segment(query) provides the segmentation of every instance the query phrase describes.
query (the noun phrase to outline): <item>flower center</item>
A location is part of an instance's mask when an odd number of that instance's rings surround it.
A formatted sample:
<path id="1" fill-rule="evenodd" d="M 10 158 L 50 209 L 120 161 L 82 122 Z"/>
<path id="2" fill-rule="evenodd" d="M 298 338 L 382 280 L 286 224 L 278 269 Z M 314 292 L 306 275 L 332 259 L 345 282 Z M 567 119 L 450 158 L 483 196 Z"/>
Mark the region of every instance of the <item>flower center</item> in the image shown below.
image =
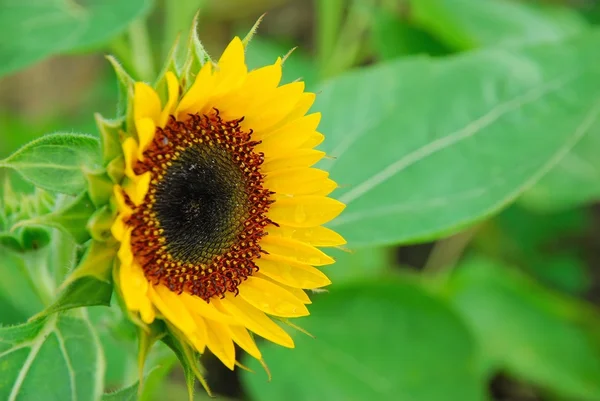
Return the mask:
<path id="1" fill-rule="evenodd" d="M 137 174 L 151 172 L 151 183 L 144 201 L 127 221 L 132 227 L 131 243 L 134 256 L 143 269 L 147 278 L 156 284 L 161 283 L 178 294 L 184 291 L 207 300 L 214 296 L 221 296 L 227 291 L 237 293 L 238 285 L 258 268 L 253 260 L 260 257 L 262 251 L 258 243 L 267 225 L 275 224 L 266 217 L 272 193 L 261 186 L 264 178 L 259 169 L 264 159 L 262 154 L 254 152 L 254 147 L 259 143 L 251 140 L 252 132 L 244 132 L 240 126 L 241 120 L 223 121 L 217 113 L 209 115 L 191 115 L 188 121 L 177 121 L 172 117 L 164 129 L 158 128 L 153 141 L 144 153 L 144 160 L 137 163 L 134 168 Z"/>

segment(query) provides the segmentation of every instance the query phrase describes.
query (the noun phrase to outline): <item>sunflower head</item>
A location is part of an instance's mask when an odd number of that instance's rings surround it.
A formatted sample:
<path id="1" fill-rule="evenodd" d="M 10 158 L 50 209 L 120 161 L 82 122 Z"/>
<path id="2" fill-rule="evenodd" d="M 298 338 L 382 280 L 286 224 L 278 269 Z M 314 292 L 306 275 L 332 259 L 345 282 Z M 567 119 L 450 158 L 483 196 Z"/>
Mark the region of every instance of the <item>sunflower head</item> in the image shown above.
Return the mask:
<path id="1" fill-rule="evenodd" d="M 306 305 L 311 302 L 305 291 L 325 286 L 331 283 L 318 267 L 334 261 L 317 247 L 344 245 L 344 238 L 323 225 L 338 215 L 345 205 L 327 196 L 337 187 L 325 171 L 312 167 L 326 154 L 314 149 L 324 138 L 317 130 L 320 113 L 307 114 L 315 99 L 315 94 L 306 92 L 303 81 L 280 85 L 283 60 L 249 72 L 244 59 L 245 42 L 235 37 L 215 64 L 192 51 L 181 69 L 167 67 L 157 87 L 167 86 L 164 97 L 154 87 L 142 82 L 130 82 L 130 117 L 120 137 L 124 174 L 115 179 L 113 203 L 117 214 L 111 230 L 119 245 L 115 275 L 120 293 L 129 312 L 147 326 L 160 319 L 183 343 L 201 353 L 208 349 L 232 370 L 236 362 L 234 342 L 256 359 L 263 360 L 254 340 L 254 334 L 286 347 L 294 347 L 293 339 L 274 321 L 287 322 L 287 318 L 309 315 Z"/>

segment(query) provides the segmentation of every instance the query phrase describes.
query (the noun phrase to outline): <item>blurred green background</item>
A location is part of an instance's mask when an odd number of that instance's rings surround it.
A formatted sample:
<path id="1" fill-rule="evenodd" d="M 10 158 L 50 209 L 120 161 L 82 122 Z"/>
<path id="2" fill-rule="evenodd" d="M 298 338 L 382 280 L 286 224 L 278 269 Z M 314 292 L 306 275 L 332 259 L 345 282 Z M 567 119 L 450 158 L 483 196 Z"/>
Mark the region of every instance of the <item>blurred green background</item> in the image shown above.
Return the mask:
<path id="1" fill-rule="evenodd" d="M 431 401 L 509 400 L 514 401 L 600 401 L 600 198 L 600 126 L 594 125 L 568 153 L 526 179 L 498 175 L 498 187 L 508 183 L 520 189 L 507 189 L 485 208 L 465 201 L 463 210 L 448 210 L 448 225 L 431 223 L 438 215 L 410 209 L 429 199 L 429 182 L 462 190 L 469 178 L 457 173 L 450 181 L 442 170 L 462 172 L 487 168 L 485 143 L 478 163 L 463 167 L 454 158 L 442 157 L 428 173 L 406 171 L 405 186 L 387 189 L 387 205 L 408 205 L 404 216 L 351 225 L 360 211 L 378 207 L 377 201 L 351 209 L 336 223 L 349 240 L 346 250 L 331 251 L 338 263 L 325 269 L 333 282 L 328 293 L 314 294 L 311 316 L 297 322 L 317 339 L 295 332 L 295 351 L 260 342 L 273 377 L 270 383 L 258 363 L 242 358 L 255 373 L 228 370 L 209 354 L 203 357 L 209 383 L 220 399 L 266 401 L 358 400 Z M 35 7 L 17 7 L 8 0 L 0 0 L 0 56 L 0 160 L 34 138 L 49 132 L 81 132 L 97 134 L 92 113 L 114 116 L 118 100 L 116 78 L 103 54 L 114 54 L 141 79 L 154 77 L 178 32 L 185 34 L 199 8 L 199 35 L 209 53 L 217 57 L 233 35 L 244 35 L 262 13 L 267 14 L 246 54 L 251 68 L 268 63 L 298 46 L 285 64 L 284 81 L 303 78 L 310 89 L 327 93 L 315 107 L 324 113 L 323 133 L 330 136 L 323 146 L 334 158 L 351 148 L 332 168 L 332 176 L 340 183 L 342 200 L 353 200 L 365 166 L 376 165 L 381 153 L 403 151 L 393 146 L 384 151 L 389 138 L 432 135 L 437 129 L 453 129 L 452 117 L 470 113 L 498 93 L 486 94 L 488 80 L 510 94 L 515 82 L 530 83 L 563 67 L 568 71 L 580 65 L 600 63 L 600 35 L 590 36 L 589 45 L 571 60 L 569 50 L 560 46 L 600 25 L 600 6 L 596 1 L 576 0 L 282 0 L 82 1 L 82 5 L 98 4 L 99 22 L 72 44 L 60 40 L 77 28 L 67 15 L 62 21 L 60 2 L 38 1 Z M 117 309 L 95 308 L 89 310 L 100 334 L 108 364 L 104 387 L 113 391 L 137 380 L 134 332 Z M 151 358 L 154 369 L 147 379 L 143 400 L 184 400 L 188 396 L 183 377 L 170 351 L 158 347 Z M 0 275 L 14 278 L 0 285 L 0 325 L 21 323 L 42 308 L 34 295 L 11 296 L 18 273 L 8 251 L 1 247 Z M 509 154 L 522 152 L 519 167 L 525 171 L 553 140 L 520 140 L 520 121 L 506 121 L 498 130 L 508 132 L 497 151 Z M 562 128 L 562 116 L 578 113 L 560 100 L 523 109 L 522 124 L 542 138 L 548 123 Z M 598 78 L 560 93 L 595 105 L 600 97 Z M 154 51 L 149 62 L 128 53 L 127 41 L 138 36 Z M 344 136 L 357 124 L 378 142 L 356 146 Z M 536 120 L 537 111 L 546 107 L 557 108 L 556 122 Z M 0 167 L 0 178 L 8 177 L 22 191 L 32 190 L 22 179 Z M 511 64 L 512 73 L 495 71 L 495 65 Z M 460 72 L 463 64 L 473 65 L 473 76 Z M 424 91 L 415 91 L 412 81 L 423 81 Z M 460 88 L 464 86 L 478 86 L 478 95 Z M 365 104 L 358 118 L 353 104 Z M 200 388 L 196 400 L 206 397 Z M 531 54 L 532 64 L 522 62 Z M 146 21 L 148 33 L 139 27 Z"/>

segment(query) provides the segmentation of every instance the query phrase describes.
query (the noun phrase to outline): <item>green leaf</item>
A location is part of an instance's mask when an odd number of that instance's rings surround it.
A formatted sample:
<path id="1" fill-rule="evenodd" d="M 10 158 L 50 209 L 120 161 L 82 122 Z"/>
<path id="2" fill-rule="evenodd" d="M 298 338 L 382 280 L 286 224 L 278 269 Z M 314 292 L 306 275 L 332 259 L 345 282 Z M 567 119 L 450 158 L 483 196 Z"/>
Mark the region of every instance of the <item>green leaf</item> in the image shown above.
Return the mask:
<path id="1" fill-rule="evenodd" d="M 442 0 L 426 0 L 415 2 L 414 15 L 416 21 L 428 27 L 442 39 L 460 49 L 482 46 L 512 44 L 520 42 L 552 41 L 584 31 L 590 27 L 574 10 L 565 7 L 537 5 L 511 1 L 482 2 L 477 0 L 448 1 Z M 575 207 L 600 198 L 600 160 L 597 156 L 600 152 L 600 131 L 594 131 L 581 140 L 563 160 L 536 185 L 524 194 L 522 202 L 532 209 L 550 211 Z M 394 35 L 386 35 L 387 41 L 393 41 Z M 376 31 L 381 26 L 388 26 L 384 24 L 375 26 Z"/>
<path id="2" fill-rule="evenodd" d="M 46 320 L 36 320 L 17 326 L 0 328 L 0 399 L 10 401 L 62 401 L 66 400 L 83 401 L 95 401 L 101 397 L 104 368 L 104 361 L 98 341 L 93 329 L 86 318 L 78 318 L 65 315 L 55 315 Z"/>
<path id="3" fill-rule="evenodd" d="M 484 50 L 446 59 L 433 60 L 417 58 L 385 64 L 355 72 L 331 81 L 322 90 L 315 108 L 324 112 L 319 130 L 330 134 L 323 148 L 334 158 L 323 163 L 341 187 L 334 195 L 348 206 L 343 214 L 329 225 L 345 235 L 351 247 L 425 241 L 447 235 L 495 213 L 515 199 L 551 169 L 584 137 L 600 127 L 600 66 L 596 49 L 600 33 L 595 32 L 564 43 L 530 46 L 524 48 Z"/>
<path id="4" fill-rule="evenodd" d="M 484 259 L 473 259 L 459 266 L 449 285 L 449 296 L 451 301 L 469 323 L 484 351 L 491 371 L 506 371 L 522 379 L 527 380 L 570 399 L 585 400 L 600 400 L 600 351 L 591 339 L 591 333 L 586 332 L 572 311 L 572 300 L 553 293 L 503 265 Z"/>
<path id="5" fill-rule="evenodd" d="M 520 201 L 524 206 L 534 210 L 549 212 L 574 208 L 600 199 L 600 130 L 596 129 L 582 139 L 563 159 L 554 169 L 546 175 L 534 186 L 523 194 Z"/>
<path id="6" fill-rule="evenodd" d="M 128 24 L 149 10 L 152 2 L 148 0 L 133 0 L 129 1 L 111 0 L 95 0 L 83 2 L 75 2 L 63 0 L 55 1 L 42 0 L 34 3 L 0 0 L 0 35 L 0 59 L 4 60 L 0 67 L 0 76 L 15 71 L 51 55 L 103 44 L 108 40 L 125 30 Z"/>
<path id="7" fill-rule="evenodd" d="M 130 386 L 108 394 L 106 394 L 102 397 L 102 401 L 136 401 L 137 399 L 139 383 L 137 382 Z"/>
<path id="8" fill-rule="evenodd" d="M 66 134 L 59 133 L 44 136 L 27 144 L 4 160 L 0 160 L 0 167 L 12 168 L 18 172 L 26 179 L 38 187 L 52 191 L 75 195 L 84 190 L 86 186 L 86 180 L 82 169 L 86 168 L 90 170 L 98 169 L 101 165 L 101 157 L 98 139 L 91 136 L 78 134 Z"/>
<path id="9" fill-rule="evenodd" d="M 126 319 L 117 304 L 112 307 L 95 307 L 87 308 L 90 321 L 95 329 L 101 343 L 106 363 L 106 373 L 104 379 L 104 389 L 119 389 L 125 387 L 131 383 L 138 381 L 139 377 L 136 361 L 137 359 L 137 352 L 136 327 L 133 323 Z"/>
<path id="10" fill-rule="evenodd" d="M 477 357 L 473 339 L 459 318 L 443 303 L 412 284 L 394 280 L 383 282 L 364 281 L 360 283 L 333 288 L 330 293 L 317 298 L 311 308 L 311 316 L 301 320 L 299 324 L 317 338 L 311 338 L 299 333 L 295 338 L 296 348 L 291 350 L 273 345 L 261 347 L 264 359 L 273 373 L 273 380 L 269 384 L 263 374 L 243 372 L 242 378 L 250 393 L 251 398 L 258 401 L 280 401 L 292 397 L 295 401 L 336 400 L 444 401 L 453 400 L 469 401 L 485 399 L 485 384 L 477 371 Z M 259 372 L 263 370 L 257 362 L 250 361 L 250 367 Z"/>
<path id="11" fill-rule="evenodd" d="M 564 7 L 550 6 L 538 6 L 512 0 L 497 0 L 491 1 L 469 0 L 420 0 L 411 2 L 411 16 L 414 21 L 434 34 L 449 45 L 459 50 L 469 49 L 483 46 L 512 45 L 522 43 L 552 42 L 579 33 L 587 27 L 585 20 L 573 10 Z"/>
<path id="12" fill-rule="evenodd" d="M 44 267 L 44 261 L 46 254 L 41 251 L 31 251 L 24 253 L 5 248 L 0 244 L 0 276 L 3 278 L 0 281 L 0 293 L 7 303 L 14 309 L 20 312 L 23 321 L 37 313 L 43 309 L 46 299 L 40 292 L 38 284 L 31 279 L 31 271 L 36 270 L 39 276 L 44 276 L 48 273 Z M 5 324 L 10 322 L 4 320 L 4 308 L 2 308 L 2 313 L 0 313 L 0 324 Z"/>

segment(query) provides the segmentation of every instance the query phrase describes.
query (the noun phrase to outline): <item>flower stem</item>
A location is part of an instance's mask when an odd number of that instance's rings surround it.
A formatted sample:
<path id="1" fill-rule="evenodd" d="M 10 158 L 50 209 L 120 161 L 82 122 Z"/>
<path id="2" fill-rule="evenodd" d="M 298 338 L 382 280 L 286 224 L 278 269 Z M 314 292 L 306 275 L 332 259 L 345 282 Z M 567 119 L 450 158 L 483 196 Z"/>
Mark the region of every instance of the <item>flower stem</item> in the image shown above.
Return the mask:
<path id="1" fill-rule="evenodd" d="M 317 45 L 317 54 L 320 71 L 322 76 L 324 76 L 332 57 L 336 44 L 341 23 L 345 0 L 315 0 L 315 4 L 317 21 L 316 29 Z"/>
<path id="2" fill-rule="evenodd" d="M 430 274 L 434 275 L 443 272 L 448 272 L 452 270 L 474 237 L 479 227 L 478 226 L 474 226 L 450 237 L 438 241 L 434 246 L 425 265 L 423 270 L 426 274 Z"/>

